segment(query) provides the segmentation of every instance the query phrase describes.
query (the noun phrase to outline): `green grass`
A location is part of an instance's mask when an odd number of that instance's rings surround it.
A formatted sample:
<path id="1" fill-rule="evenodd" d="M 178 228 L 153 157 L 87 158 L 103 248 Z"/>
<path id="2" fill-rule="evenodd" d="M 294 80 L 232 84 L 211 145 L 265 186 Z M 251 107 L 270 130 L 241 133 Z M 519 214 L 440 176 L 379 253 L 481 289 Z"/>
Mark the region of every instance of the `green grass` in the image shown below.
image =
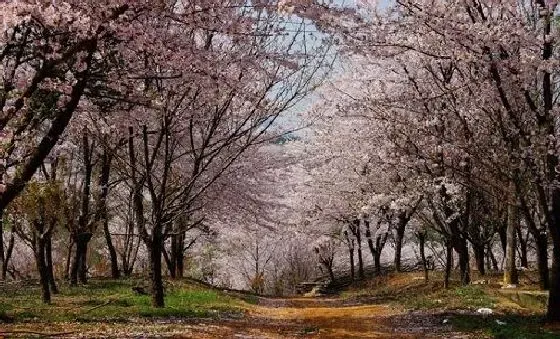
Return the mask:
<path id="1" fill-rule="evenodd" d="M 450 323 L 458 330 L 464 332 L 473 332 L 482 333 L 493 338 L 514 339 L 551 339 L 560 337 L 559 333 L 552 332 L 542 327 L 542 317 L 538 316 L 532 316 L 510 315 L 485 317 L 464 315 L 456 315 L 450 318 Z M 504 324 L 498 324 L 496 320 L 506 323 Z"/>
<path id="2" fill-rule="evenodd" d="M 452 281 L 452 286 L 447 289 L 443 288 L 442 278 L 432 273 L 429 282 L 425 282 L 418 273 L 404 273 L 391 275 L 367 282 L 343 293 L 342 296 L 347 298 L 366 297 L 385 303 L 389 303 L 397 307 L 419 312 L 428 311 L 439 311 L 449 315 L 450 323 L 456 331 L 472 333 L 477 337 L 506 338 L 504 339 L 560 338 L 558 330 L 552 331 L 543 328 L 543 317 L 546 306 L 546 293 L 536 290 L 537 286 L 526 284 L 521 288 L 512 290 L 502 290 L 495 282 L 490 285 L 474 285 L 460 286 L 457 280 Z M 494 314 L 487 317 L 475 313 L 477 308 L 492 308 Z M 497 324 L 496 320 L 507 323 L 504 325 Z M 470 311 L 462 314 L 455 310 Z M 502 278 L 498 276 L 495 281 Z"/>
<path id="3" fill-rule="evenodd" d="M 427 283 L 416 273 L 411 274 L 403 273 L 378 278 L 378 282 L 374 279 L 369 282 L 349 291 L 344 292 L 342 296 L 346 298 L 366 297 L 376 299 L 380 302 L 389 303 L 409 309 L 417 310 L 428 309 L 476 309 L 482 307 L 494 307 L 497 303 L 497 299 L 487 292 L 488 286 L 484 285 L 474 285 L 460 286 L 457 281 L 453 281 L 451 287 L 446 290 L 443 286 L 443 281 L 433 275 Z"/>
<path id="4" fill-rule="evenodd" d="M 440 290 L 429 294 L 420 294 L 412 296 L 409 295 L 397 298 L 397 302 L 409 308 L 416 309 L 435 309 L 439 308 L 450 309 L 476 309 L 484 307 L 493 308 L 497 303 L 495 299 L 486 293 L 484 289 L 476 285 L 469 285 Z"/>
<path id="5" fill-rule="evenodd" d="M 15 322 L 61 322 L 65 321 L 92 322 L 98 321 L 123 322 L 133 318 L 148 317 L 148 318 L 216 317 L 241 313 L 240 301 L 216 291 L 189 284 L 179 282 L 166 286 L 165 308 L 152 308 L 150 296 L 146 295 L 138 295 L 132 291 L 132 287 L 140 285 L 140 281 L 124 280 L 92 280 L 88 285 L 76 287 L 62 286 L 60 294 L 53 296 L 51 305 L 46 305 L 41 302 L 39 286 L 26 287 L 19 290 L 0 291 L 0 320 Z"/>

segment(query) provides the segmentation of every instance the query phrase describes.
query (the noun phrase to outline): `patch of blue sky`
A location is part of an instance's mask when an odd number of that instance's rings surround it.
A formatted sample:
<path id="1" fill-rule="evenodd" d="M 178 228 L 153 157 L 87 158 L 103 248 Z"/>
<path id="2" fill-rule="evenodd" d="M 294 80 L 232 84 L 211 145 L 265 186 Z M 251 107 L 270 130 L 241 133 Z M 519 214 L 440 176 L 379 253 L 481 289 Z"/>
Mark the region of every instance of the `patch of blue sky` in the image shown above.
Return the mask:
<path id="1" fill-rule="evenodd" d="M 343 59 L 338 58 L 338 50 L 336 46 L 332 46 L 328 36 L 317 28 L 313 21 L 293 14 L 284 13 L 284 24 L 285 42 L 289 42 L 295 40 L 295 44 L 292 48 L 291 53 L 308 53 L 309 57 L 313 57 L 313 53 L 324 53 L 325 57 L 323 61 L 328 68 L 328 72 L 324 69 L 317 74 L 317 79 L 324 81 L 329 81 L 331 77 L 336 77 L 345 72 Z M 272 129 L 276 133 L 281 133 L 288 132 L 302 138 L 306 139 L 309 135 L 309 130 L 313 124 L 304 113 L 312 108 L 316 102 L 323 99 L 317 94 L 311 91 L 309 94 L 291 102 L 289 106 L 283 114 L 276 120 Z M 335 6 L 339 8 L 356 8 L 359 4 L 360 0 L 324 0 L 323 3 L 330 6 Z M 377 7 L 382 10 L 393 4 L 395 0 L 378 0 Z M 278 83 L 278 90 L 270 92 L 272 96 L 280 94 L 281 88 L 287 83 Z M 323 50 L 320 48 L 328 48 L 328 50 Z"/>

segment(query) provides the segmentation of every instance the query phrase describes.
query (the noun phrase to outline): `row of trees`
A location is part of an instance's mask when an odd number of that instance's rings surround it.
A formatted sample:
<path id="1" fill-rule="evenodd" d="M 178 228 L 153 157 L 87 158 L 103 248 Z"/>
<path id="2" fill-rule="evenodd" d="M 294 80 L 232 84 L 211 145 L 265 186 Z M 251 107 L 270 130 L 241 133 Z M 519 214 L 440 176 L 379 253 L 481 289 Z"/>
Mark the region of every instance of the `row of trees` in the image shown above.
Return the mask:
<path id="1" fill-rule="evenodd" d="M 395 268 L 400 269 L 403 240 L 407 233 L 418 239 L 420 256 L 426 269 L 425 243 L 436 239 L 445 253 L 446 283 L 456 254 L 463 284 L 469 283 L 471 255 L 482 275 L 485 261 L 497 262 L 493 243 L 500 238 L 506 262 L 505 284 L 515 283 L 516 248 L 527 260 L 528 242 L 534 246 L 542 289 L 549 288 L 548 319 L 560 322 L 560 199 L 557 134 L 557 2 L 544 0 L 454 1 L 397 0 L 385 4 L 364 0 L 350 7 L 310 0 L 248 2 L 244 1 L 70 1 L 62 2 L 8 1 L 0 11 L 4 26 L 0 39 L 1 176 L 0 211 L 4 223 L 0 235 L 0 258 L 3 278 L 9 273 L 16 235 L 33 248 L 46 302 L 54 286 L 52 256 L 53 237 L 69 234 L 70 283 L 87 282 L 87 253 L 95 234 L 103 232 L 113 276 L 130 274 L 142 243 L 149 262 L 154 307 L 164 305 L 162 275 L 164 262 L 172 277 L 182 277 L 185 252 L 201 234 L 210 234 L 209 221 L 226 227 L 234 221 L 269 228 L 269 240 L 284 210 L 297 213 L 284 223 L 315 238 L 335 223 L 337 237 L 345 242 L 350 262 L 358 261 L 358 276 L 363 275 L 364 247 L 368 247 L 377 268 L 387 239 L 395 242 Z M 271 140 L 271 127 L 316 85 L 329 61 L 326 37 L 333 37 L 349 58 L 336 66 L 345 72 L 327 92 L 329 104 L 311 112 L 316 132 L 300 143 L 299 183 L 286 189 L 290 197 L 272 198 L 260 179 L 264 171 L 258 158 L 245 157 Z M 257 292 L 262 290 L 262 246 L 268 238 L 257 236 L 255 244 L 235 249 L 253 257 L 254 269 L 237 267 Z M 331 244 L 321 242 L 314 247 L 319 259 L 332 266 Z"/>
<path id="2" fill-rule="evenodd" d="M 342 8 L 338 5 L 312 7 L 312 1 L 292 1 L 293 10 L 320 23 L 319 27 L 337 36 L 341 45 L 349 54 L 350 76 L 340 81 L 336 87 L 343 100 L 330 108 L 353 129 L 341 135 L 360 140 L 352 151 L 353 161 L 363 164 L 346 166 L 359 172 L 362 167 L 372 168 L 373 174 L 362 178 L 357 172 L 352 180 L 354 191 L 363 197 L 348 215 L 355 215 L 361 206 L 367 206 L 372 192 L 411 197 L 409 201 L 420 201 L 415 216 L 424 227 L 440 235 L 447 252 L 447 268 L 451 267 L 452 252 L 458 256 L 462 284 L 470 283 L 469 257 L 474 254 L 479 272 L 484 272 L 484 258 L 492 255 L 495 234 L 499 234 L 505 248 L 506 266 L 505 285 L 515 283 L 516 238 L 525 251 L 527 238 L 535 245 L 541 288 L 549 288 L 548 320 L 560 322 L 560 199 L 558 161 L 560 153 L 557 141 L 558 104 L 557 99 L 558 28 L 556 23 L 557 1 L 532 0 L 522 1 L 489 1 L 467 0 L 445 1 L 397 0 L 388 4 L 379 4 L 375 1 L 361 1 L 357 7 Z M 549 268 L 548 245 L 552 246 L 552 266 Z M 386 177 L 385 184 L 379 184 L 379 177 Z"/>
<path id="3" fill-rule="evenodd" d="M 69 234 L 70 284 L 87 283 L 88 251 L 92 238 L 101 231 L 104 235 L 113 278 L 132 273 L 141 242 L 149 258 L 152 304 L 158 307 L 165 305 L 162 272 L 165 262 L 172 277 L 182 277 L 185 252 L 201 234 L 211 232 L 205 221 L 224 197 L 214 188 L 223 176 L 230 175 L 234 165 L 248 149 L 254 149 L 271 138 L 270 131 L 279 116 L 303 98 L 320 80 L 328 63 L 325 45 L 320 42 L 308 45 L 305 20 L 283 16 L 274 0 L 255 4 L 242 1 L 81 1 L 49 2 L 29 0 L 5 2 L 0 11 L 3 27 L 0 37 L 0 70 L 3 78 L 0 86 L 1 171 L 0 211 L 4 224 L 0 229 L 0 260 L 3 280 L 9 272 L 15 234 L 33 248 L 42 287 L 44 302 L 50 302 L 50 293 L 57 291 L 53 277 L 52 242 L 55 237 Z M 121 263 L 115 245 L 116 238 L 124 239 L 120 245 Z M 8 238 L 3 232 L 5 228 L 13 231 Z"/>

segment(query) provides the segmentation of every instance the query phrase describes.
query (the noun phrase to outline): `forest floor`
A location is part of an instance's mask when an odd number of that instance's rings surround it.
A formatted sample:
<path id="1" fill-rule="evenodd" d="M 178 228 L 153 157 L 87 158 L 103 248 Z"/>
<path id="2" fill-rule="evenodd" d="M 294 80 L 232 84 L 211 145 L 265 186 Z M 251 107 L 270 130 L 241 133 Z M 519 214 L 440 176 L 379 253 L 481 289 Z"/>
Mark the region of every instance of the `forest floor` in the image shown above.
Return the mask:
<path id="1" fill-rule="evenodd" d="M 212 289 L 189 282 L 172 282 L 167 287 L 166 308 L 156 309 L 149 306 L 149 297 L 135 294 L 130 287 L 140 285 L 141 281 L 92 280 L 87 287 L 72 288 L 63 286 L 60 294 L 54 297 L 51 305 L 41 305 L 38 288 L 17 288 L 1 287 L 0 292 L 0 336 L 81 338 L 90 337 L 102 338 L 129 337 L 224 338 L 509 338 L 560 338 L 560 330 L 552 328 L 543 328 L 541 321 L 546 295 L 536 290 L 530 280 L 515 290 L 501 291 L 490 279 L 488 284 L 442 289 L 440 278 L 435 276 L 427 283 L 416 273 L 403 274 L 391 274 L 380 279 L 373 279 L 354 286 L 335 296 L 307 298 L 265 298 Z M 482 307 L 492 308 L 492 315 L 482 315 L 476 311 Z"/>

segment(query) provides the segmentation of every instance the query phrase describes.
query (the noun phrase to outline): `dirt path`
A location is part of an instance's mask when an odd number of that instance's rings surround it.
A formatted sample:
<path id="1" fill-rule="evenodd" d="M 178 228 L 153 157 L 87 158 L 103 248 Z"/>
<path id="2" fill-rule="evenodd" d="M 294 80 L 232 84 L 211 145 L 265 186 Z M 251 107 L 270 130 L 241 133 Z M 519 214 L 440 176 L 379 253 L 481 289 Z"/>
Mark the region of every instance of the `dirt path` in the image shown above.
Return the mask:
<path id="1" fill-rule="evenodd" d="M 38 332 L 60 333 L 59 336 L 68 338 L 103 337 L 156 337 L 193 338 L 201 339 L 212 338 L 379 338 L 467 338 L 451 332 L 451 328 L 442 324 L 444 315 L 420 313 L 407 313 L 384 304 L 374 304 L 362 305 L 356 302 L 334 298 L 330 299 L 322 298 L 300 298 L 298 299 L 262 299 L 259 305 L 247 305 L 247 316 L 237 319 L 222 319 L 218 320 L 192 319 L 138 320 L 132 323 L 114 324 L 45 324 L 44 328 L 35 325 L 33 329 Z M 5 330 L 22 330 L 29 328 L 29 324 L 13 325 Z"/>
<path id="2" fill-rule="evenodd" d="M 292 299 L 274 299 L 264 300 L 257 306 L 250 310 L 251 319 L 260 320 L 265 320 L 271 323 L 279 323 L 292 329 L 292 333 L 282 333 L 277 336 L 272 332 L 265 333 L 271 338 L 299 337 L 312 338 L 429 338 L 454 337 L 448 326 L 443 326 L 441 316 L 425 314 L 409 314 L 383 303 L 375 303 L 376 300 L 364 300 L 356 301 L 333 298 L 296 298 Z"/>

